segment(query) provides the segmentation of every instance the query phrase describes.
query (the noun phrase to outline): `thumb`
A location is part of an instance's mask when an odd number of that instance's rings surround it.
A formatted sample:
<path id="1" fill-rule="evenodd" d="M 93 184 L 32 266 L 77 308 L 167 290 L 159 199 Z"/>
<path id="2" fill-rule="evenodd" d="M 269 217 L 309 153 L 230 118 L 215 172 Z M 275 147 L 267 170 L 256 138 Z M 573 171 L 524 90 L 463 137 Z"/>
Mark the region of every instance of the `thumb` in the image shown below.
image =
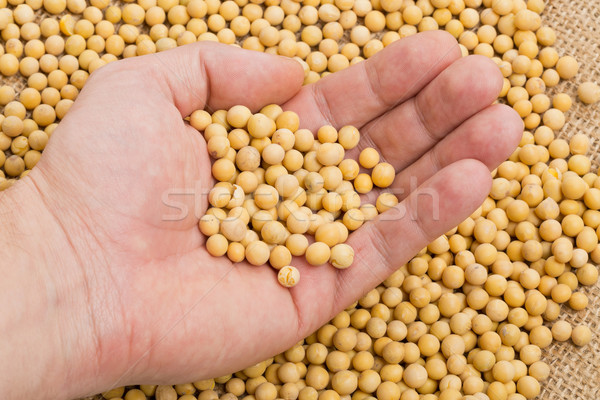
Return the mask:
<path id="1" fill-rule="evenodd" d="M 170 100 L 184 117 L 195 110 L 207 108 L 213 110 L 228 108 L 237 104 L 242 104 L 254 110 L 271 103 L 282 104 L 298 92 L 302 84 L 304 76 L 302 68 L 297 62 L 289 58 L 237 48 L 233 46 L 210 42 L 198 42 L 162 52 L 128 59 L 112 63 L 99 69 L 92 75 L 91 80 L 102 85 L 118 76 L 121 83 L 130 74 L 134 74 L 137 81 L 146 82 L 148 86 L 154 85 L 166 98 Z"/>

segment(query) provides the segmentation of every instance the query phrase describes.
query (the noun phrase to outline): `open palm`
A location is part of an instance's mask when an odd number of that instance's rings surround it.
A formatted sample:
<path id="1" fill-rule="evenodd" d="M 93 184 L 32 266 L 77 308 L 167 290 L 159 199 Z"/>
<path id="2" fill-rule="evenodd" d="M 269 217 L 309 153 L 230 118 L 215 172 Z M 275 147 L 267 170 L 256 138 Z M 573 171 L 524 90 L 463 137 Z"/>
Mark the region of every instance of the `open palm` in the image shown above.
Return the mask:
<path id="1" fill-rule="evenodd" d="M 39 165 L 21 184 L 33 185 L 60 228 L 71 251 L 51 274 L 73 277 L 72 289 L 81 291 L 85 299 L 69 319 L 77 328 L 70 339 L 89 344 L 95 378 L 68 394 L 74 396 L 131 383 L 175 383 L 222 375 L 251 365 L 290 347 L 387 277 L 433 239 L 458 224 L 482 202 L 490 188 L 490 171 L 508 156 L 521 138 L 522 122 L 510 108 L 492 104 L 503 82 L 495 64 L 482 57 L 462 57 L 454 38 L 442 32 L 430 32 L 397 41 L 371 59 L 302 88 L 302 69 L 292 60 L 216 44 L 198 43 L 162 53 L 111 64 L 95 72 L 52 138 Z M 294 289 L 280 288 L 273 269 L 211 257 L 203 247 L 204 240 L 196 225 L 207 206 L 206 193 L 212 186 L 210 163 L 203 136 L 182 119 L 197 109 L 218 110 L 242 103 L 255 111 L 272 102 L 299 113 L 302 126 L 314 130 L 323 125 L 355 125 L 361 129 L 361 147 L 373 146 L 397 169 L 395 187 L 403 201 L 396 207 L 353 233 L 347 242 L 356 250 L 355 264 L 343 272 L 327 266 L 313 267 L 298 259 L 293 262 L 301 270 L 302 280 Z M 71 377 L 81 373 L 73 363 Z"/>

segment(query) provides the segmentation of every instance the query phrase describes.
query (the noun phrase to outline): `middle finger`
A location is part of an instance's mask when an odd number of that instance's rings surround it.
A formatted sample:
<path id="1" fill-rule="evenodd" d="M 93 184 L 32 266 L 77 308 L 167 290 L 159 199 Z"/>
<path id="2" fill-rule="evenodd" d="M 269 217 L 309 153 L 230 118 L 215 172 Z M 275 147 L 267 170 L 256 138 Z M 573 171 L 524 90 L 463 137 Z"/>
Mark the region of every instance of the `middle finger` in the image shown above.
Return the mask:
<path id="1" fill-rule="evenodd" d="M 418 159 L 438 142 L 471 116 L 486 108 L 497 98 L 502 86 L 502 77 L 496 64 L 482 56 L 469 56 L 455 62 L 432 81 L 416 96 L 369 123 L 360 131 L 364 139 L 358 144 L 361 148 L 371 146 L 378 148 L 384 159 L 395 167 L 396 171 L 400 171 Z"/>

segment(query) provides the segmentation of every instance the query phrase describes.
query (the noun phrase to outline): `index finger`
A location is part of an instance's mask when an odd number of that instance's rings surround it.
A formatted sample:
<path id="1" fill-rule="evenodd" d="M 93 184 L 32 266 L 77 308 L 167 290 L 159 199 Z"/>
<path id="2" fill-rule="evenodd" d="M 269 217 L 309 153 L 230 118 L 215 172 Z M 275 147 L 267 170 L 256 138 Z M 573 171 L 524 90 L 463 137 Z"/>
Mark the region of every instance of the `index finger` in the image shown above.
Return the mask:
<path id="1" fill-rule="evenodd" d="M 444 31 L 432 31 L 418 34 L 395 42 L 371 58 L 324 78 L 313 84 L 304 86 L 299 93 L 285 104 L 283 108 L 293 110 L 299 114 L 302 127 L 315 130 L 324 125 L 331 125 L 337 128 L 347 125 L 361 127 L 371 120 L 410 98 L 416 94 L 447 67 L 462 56 L 455 38 Z"/>

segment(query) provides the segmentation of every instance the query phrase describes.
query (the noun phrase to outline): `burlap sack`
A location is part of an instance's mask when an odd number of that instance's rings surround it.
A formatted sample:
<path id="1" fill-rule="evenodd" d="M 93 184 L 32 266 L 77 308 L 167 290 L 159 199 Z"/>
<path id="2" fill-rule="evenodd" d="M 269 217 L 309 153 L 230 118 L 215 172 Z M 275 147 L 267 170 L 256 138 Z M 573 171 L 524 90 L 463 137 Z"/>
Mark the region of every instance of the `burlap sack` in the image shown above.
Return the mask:
<path id="1" fill-rule="evenodd" d="M 600 285 L 583 289 L 591 301 L 585 311 L 574 312 L 564 305 L 560 318 L 569 322 L 574 326 L 581 324 L 589 325 L 593 333 L 593 341 L 585 348 L 577 348 L 571 343 L 554 343 L 544 351 L 543 359 L 551 365 L 551 375 L 549 380 L 543 383 L 543 389 L 539 399 L 566 400 L 594 400 L 600 398 Z M 576 57 L 580 64 L 580 73 L 571 81 L 562 83 L 551 92 L 563 91 L 569 93 L 575 100 L 578 84 L 590 80 L 600 84 L 600 0 L 550 0 L 542 16 L 543 23 L 555 29 L 557 36 L 556 47 L 559 53 Z M 577 133 L 584 133 L 592 139 L 592 158 L 596 168 L 600 159 L 600 110 L 599 105 L 587 106 L 578 101 L 574 101 L 573 107 L 567 114 L 567 123 L 560 136 L 567 138 Z"/>
<path id="2" fill-rule="evenodd" d="M 543 359 L 551 365 L 551 375 L 548 381 L 544 382 L 540 399 L 565 400 L 593 400 L 600 399 L 600 285 L 582 289 L 590 299 L 590 303 L 585 311 L 575 312 L 564 306 L 560 318 L 568 321 L 574 326 L 581 324 L 588 325 L 592 330 L 594 338 L 590 344 L 583 348 L 578 348 L 570 343 L 553 343 L 543 354 Z M 554 28 L 557 34 L 557 42 L 555 46 L 560 54 L 575 56 L 580 63 L 580 72 L 573 81 L 563 82 L 548 93 L 567 92 L 575 99 L 578 84 L 590 80 L 600 83 L 600 0 L 550 0 L 543 14 L 543 23 Z M 567 138 L 577 133 L 584 133 L 592 139 L 592 152 L 594 165 L 598 166 L 600 158 L 600 106 L 586 106 L 576 100 L 567 115 L 567 123 L 560 136 Z M 18 75 L 9 79 L 3 78 L 2 84 L 11 84 L 18 92 L 25 87 L 25 80 Z M 100 395 L 88 399 L 101 399 Z"/>

